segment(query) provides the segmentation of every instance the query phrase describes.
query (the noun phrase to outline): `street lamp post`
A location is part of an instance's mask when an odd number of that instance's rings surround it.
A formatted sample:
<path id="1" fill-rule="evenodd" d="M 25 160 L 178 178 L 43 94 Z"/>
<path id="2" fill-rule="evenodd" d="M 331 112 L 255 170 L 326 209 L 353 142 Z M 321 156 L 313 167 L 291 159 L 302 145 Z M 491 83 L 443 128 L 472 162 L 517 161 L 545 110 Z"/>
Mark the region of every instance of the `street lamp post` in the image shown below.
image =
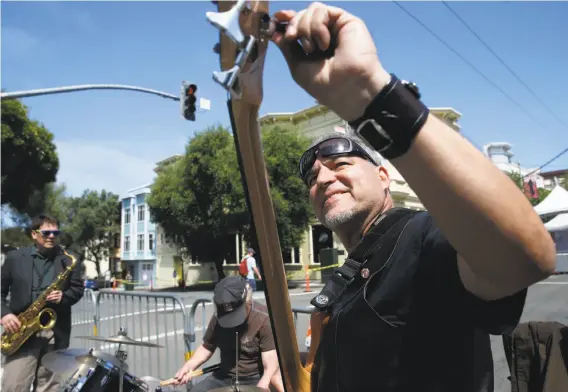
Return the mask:
<path id="1" fill-rule="evenodd" d="M 176 101 L 180 100 L 180 96 L 173 95 L 168 93 L 142 87 L 117 84 L 87 84 L 85 85 L 78 85 L 41 89 L 23 91 L 7 92 L 2 92 L 0 95 L 0 99 L 13 99 L 30 97 L 43 95 L 56 94 L 89 90 L 127 90 L 141 92 L 159 96 Z"/>

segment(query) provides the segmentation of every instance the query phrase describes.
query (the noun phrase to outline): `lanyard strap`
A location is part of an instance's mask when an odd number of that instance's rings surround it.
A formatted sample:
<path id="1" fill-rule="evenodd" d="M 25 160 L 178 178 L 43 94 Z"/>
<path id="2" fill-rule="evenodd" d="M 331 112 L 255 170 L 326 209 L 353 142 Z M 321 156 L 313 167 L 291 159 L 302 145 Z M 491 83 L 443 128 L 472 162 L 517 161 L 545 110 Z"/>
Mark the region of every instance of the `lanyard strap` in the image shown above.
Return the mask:
<path id="1" fill-rule="evenodd" d="M 370 275 L 382 268 L 386 263 L 397 242 L 398 237 L 402 234 L 403 229 L 417 212 L 402 208 L 393 208 L 384 214 L 374 223 L 374 227 L 366 234 L 360 242 L 350 254 L 342 266 L 337 269 L 321 291 L 310 303 L 321 311 L 328 310 L 333 303 L 339 298 L 346 288 L 356 281 L 361 270 L 365 265 L 369 270 Z M 373 263 L 368 264 L 366 263 L 373 258 Z"/>

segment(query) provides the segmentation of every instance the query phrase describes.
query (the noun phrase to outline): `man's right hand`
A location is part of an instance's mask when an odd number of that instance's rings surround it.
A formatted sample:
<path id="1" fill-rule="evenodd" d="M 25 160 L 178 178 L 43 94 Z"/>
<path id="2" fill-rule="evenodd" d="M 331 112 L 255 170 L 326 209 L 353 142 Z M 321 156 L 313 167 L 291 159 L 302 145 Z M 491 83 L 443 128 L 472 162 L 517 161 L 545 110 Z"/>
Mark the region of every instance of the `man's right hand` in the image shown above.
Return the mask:
<path id="1" fill-rule="evenodd" d="M 16 315 L 12 314 L 7 314 L 2 318 L 0 322 L 4 326 L 5 330 L 11 333 L 15 333 L 16 332 L 20 329 L 21 325 L 21 324 L 19 320 Z"/>
<path id="2" fill-rule="evenodd" d="M 328 107 L 345 120 L 352 121 L 362 116 L 367 106 L 390 80 L 390 76 L 380 63 L 375 44 L 371 35 L 363 21 L 342 9 L 315 2 L 306 9 L 299 12 L 289 10 L 275 12 L 274 17 L 279 22 L 289 22 L 285 34 L 276 32 L 271 39 L 281 50 L 287 62 L 294 80 L 320 103 Z M 306 61 L 305 54 L 310 53 L 317 49 L 324 51 L 329 50 L 333 37 L 337 44 L 333 57 L 325 59 Z M 298 44 L 299 39 L 303 47 Z"/>
<path id="3" fill-rule="evenodd" d="M 187 361 L 181 369 L 176 373 L 175 378 L 177 381 L 176 385 L 189 383 L 188 382 L 192 379 L 192 374 L 194 370 L 190 361 Z"/>

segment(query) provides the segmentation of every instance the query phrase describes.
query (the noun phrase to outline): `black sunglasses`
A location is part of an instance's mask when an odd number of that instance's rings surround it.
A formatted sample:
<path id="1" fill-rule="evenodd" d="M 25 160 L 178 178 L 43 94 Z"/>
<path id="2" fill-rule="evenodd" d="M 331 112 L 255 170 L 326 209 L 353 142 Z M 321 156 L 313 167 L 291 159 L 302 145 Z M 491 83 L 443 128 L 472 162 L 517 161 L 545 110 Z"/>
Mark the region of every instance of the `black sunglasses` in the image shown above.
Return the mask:
<path id="1" fill-rule="evenodd" d="M 318 157 L 342 156 L 351 155 L 359 156 L 368 160 L 374 163 L 373 159 L 369 155 L 365 150 L 351 140 L 346 138 L 338 137 L 336 138 L 328 139 L 314 146 L 306 151 L 302 156 L 299 163 L 299 168 L 300 176 L 309 187 L 308 177 L 310 171 Z"/>
<path id="2" fill-rule="evenodd" d="M 61 233 L 61 231 L 57 230 L 37 230 L 35 231 L 39 233 L 44 237 L 48 237 L 51 235 L 55 236 L 53 237 L 58 237 Z"/>

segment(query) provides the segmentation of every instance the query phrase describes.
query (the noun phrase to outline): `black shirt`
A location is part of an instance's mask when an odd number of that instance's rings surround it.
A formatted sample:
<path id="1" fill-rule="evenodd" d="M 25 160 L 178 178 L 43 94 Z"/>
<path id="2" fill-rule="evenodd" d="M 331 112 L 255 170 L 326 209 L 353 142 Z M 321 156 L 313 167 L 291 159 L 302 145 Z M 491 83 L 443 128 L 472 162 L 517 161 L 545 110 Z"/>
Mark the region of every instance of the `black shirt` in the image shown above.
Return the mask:
<path id="1" fill-rule="evenodd" d="M 324 329 L 312 373 L 312 392 L 352 391 L 411 392 L 493 392 L 493 366 L 489 334 L 501 334 L 513 329 L 519 321 L 525 303 L 526 289 L 508 298 L 495 301 L 483 301 L 469 293 L 463 286 L 458 273 L 456 252 L 426 212 L 420 212 L 398 233 L 392 250 L 383 261 L 375 259 L 379 252 L 372 253 L 366 265 L 371 271 L 367 278 L 359 276 L 342 293 L 329 310 L 331 318 Z M 374 272 L 372 265 L 381 264 Z M 370 230 L 377 231 L 379 224 Z"/>
<path id="2" fill-rule="evenodd" d="M 32 293 L 32 301 L 35 301 L 39 296 L 54 280 L 54 273 L 53 258 L 48 258 L 46 257 L 35 249 L 33 249 L 31 253 L 33 262 L 32 267 L 32 283 L 31 287 Z"/>

